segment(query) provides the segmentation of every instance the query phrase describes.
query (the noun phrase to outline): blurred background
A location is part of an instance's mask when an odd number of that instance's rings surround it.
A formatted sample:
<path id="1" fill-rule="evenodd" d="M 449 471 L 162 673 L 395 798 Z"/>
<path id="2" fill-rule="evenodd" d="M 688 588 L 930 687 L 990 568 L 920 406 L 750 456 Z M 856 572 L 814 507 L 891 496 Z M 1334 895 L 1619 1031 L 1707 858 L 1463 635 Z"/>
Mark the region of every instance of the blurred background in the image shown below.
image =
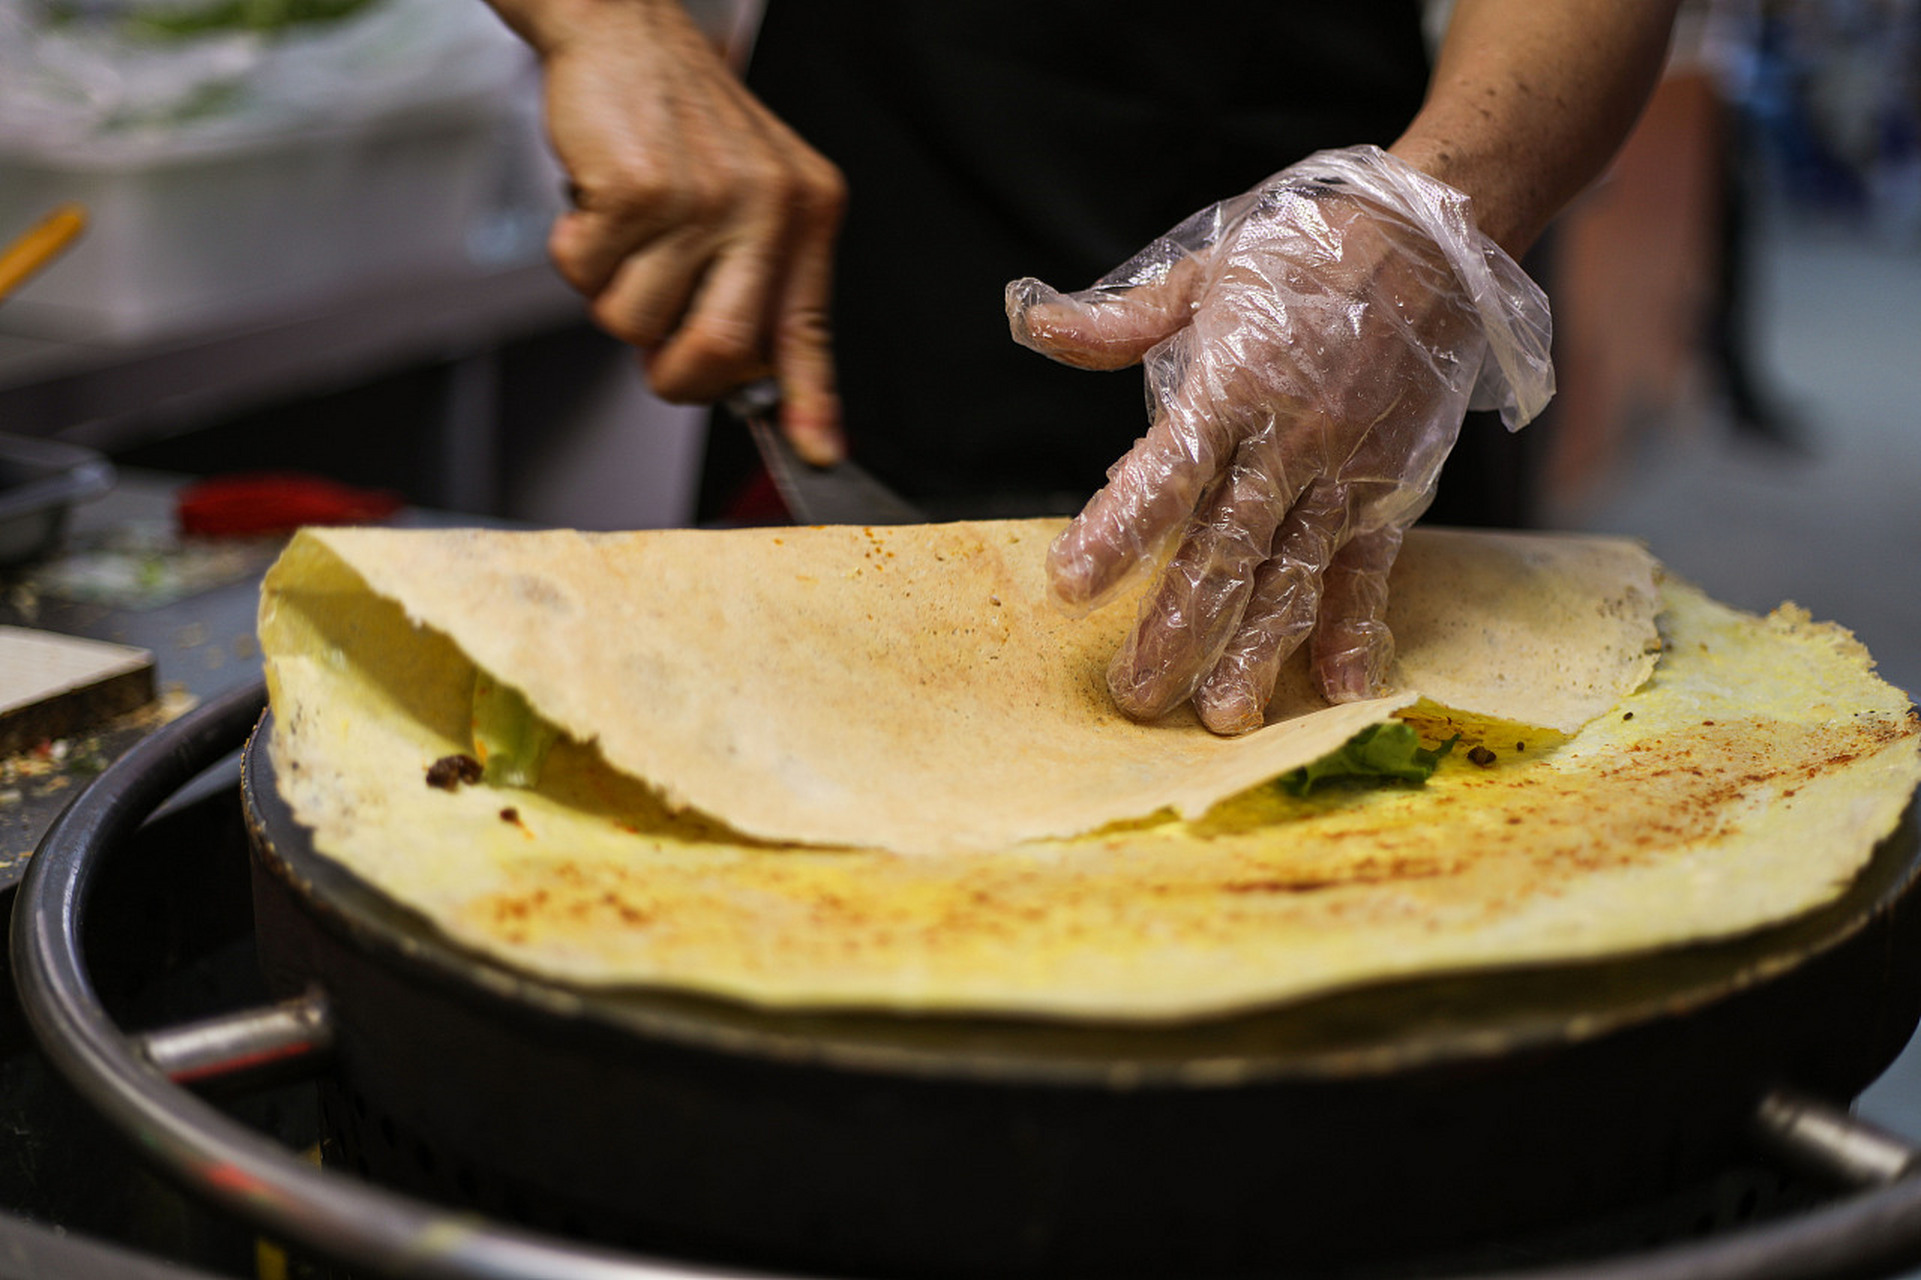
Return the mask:
<path id="1" fill-rule="evenodd" d="M 601 528 L 671 525 L 690 516 L 700 418 L 649 396 L 628 351 L 590 328 L 580 302 L 546 265 L 545 239 L 566 185 L 542 138 L 533 60 L 484 5 L 464 0 L 0 0 L 0 245 L 71 201 L 85 208 L 86 231 L 0 307 L 0 431 L 84 444 L 123 464 L 203 474 L 292 467 L 445 510 Z M 689 5 L 726 42 L 737 5 Z"/>
<path id="2" fill-rule="evenodd" d="M 1921 367 L 1921 6 L 1906 0 L 1796 0 L 1790 3 L 1694 4 L 1684 10 L 1667 76 L 1611 173 L 1566 213 L 1551 247 L 1560 394 L 1551 413 L 1544 481 L 1552 524 L 1638 534 L 1675 570 L 1745 608 L 1764 610 L 1787 598 L 1856 629 L 1893 681 L 1911 691 L 1921 684 L 1921 613 L 1914 556 L 1921 547 L 1921 452 L 1916 449 Z"/>

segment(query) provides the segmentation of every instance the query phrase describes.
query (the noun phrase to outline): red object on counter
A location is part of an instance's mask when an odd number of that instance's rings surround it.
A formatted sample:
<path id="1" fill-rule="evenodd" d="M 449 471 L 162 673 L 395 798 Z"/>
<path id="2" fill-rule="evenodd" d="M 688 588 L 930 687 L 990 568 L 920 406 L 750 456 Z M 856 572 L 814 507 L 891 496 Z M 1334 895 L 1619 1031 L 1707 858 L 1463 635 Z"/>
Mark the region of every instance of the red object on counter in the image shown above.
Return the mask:
<path id="1" fill-rule="evenodd" d="M 304 525 L 333 525 L 368 522 L 386 518 L 400 509 L 404 500 L 394 492 L 356 488 L 313 475 L 297 473 L 249 473 L 207 479 L 184 487 L 177 497 L 177 515 L 181 532 L 194 535 L 225 536 L 257 535 L 287 532 Z"/>
<path id="2" fill-rule="evenodd" d="M 766 468 L 759 465 L 728 502 L 720 514 L 722 524 L 750 527 L 793 524 L 794 520 Z"/>

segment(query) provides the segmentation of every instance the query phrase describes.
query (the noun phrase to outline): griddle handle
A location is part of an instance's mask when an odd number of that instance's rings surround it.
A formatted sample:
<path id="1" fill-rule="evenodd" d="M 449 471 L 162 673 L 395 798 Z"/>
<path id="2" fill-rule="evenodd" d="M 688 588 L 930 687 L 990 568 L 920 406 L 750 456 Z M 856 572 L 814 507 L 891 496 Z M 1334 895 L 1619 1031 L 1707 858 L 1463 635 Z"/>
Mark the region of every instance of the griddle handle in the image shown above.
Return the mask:
<path id="1" fill-rule="evenodd" d="M 315 987 L 297 997 L 269 1006 L 231 1012 L 180 1026 L 147 1032 L 132 1038 L 133 1051 L 173 1082 L 204 1092 L 232 1092 L 314 1075 L 325 1064 L 334 1043 L 334 1023 L 330 1006 L 323 991 Z"/>
<path id="2" fill-rule="evenodd" d="M 1912 1174 L 1921 1164 L 1921 1149 L 1827 1102 L 1785 1090 L 1775 1090 L 1761 1100 L 1752 1129 L 1761 1146 L 1799 1170 L 1846 1187 L 1870 1188 L 1890 1185 Z"/>

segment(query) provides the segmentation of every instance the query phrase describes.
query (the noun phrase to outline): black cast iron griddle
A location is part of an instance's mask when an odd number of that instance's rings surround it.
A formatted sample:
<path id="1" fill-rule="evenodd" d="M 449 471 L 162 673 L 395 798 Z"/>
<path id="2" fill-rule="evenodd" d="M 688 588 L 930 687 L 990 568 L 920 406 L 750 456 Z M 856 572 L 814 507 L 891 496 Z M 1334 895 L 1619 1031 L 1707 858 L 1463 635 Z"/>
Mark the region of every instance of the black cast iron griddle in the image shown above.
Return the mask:
<path id="1" fill-rule="evenodd" d="M 262 734 L 249 746 L 243 792 L 255 846 L 256 934 L 267 975 L 302 1018 L 330 1007 L 334 1069 L 323 1087 L 344 1159 L 416 1198 L 378 1197 L 353 1180 L 304 1168 L 142 1068 L 91 999 L 71 940 L 85 895 L 85 844 L 107 839 L 180 768 L 184 749 L 142 746 L 74 806 L 36 859 L 15 931 L 16 975 L 52 1058 L 189 1184 L 285 1235 L 385 1274 L 664 1276 L 684 1269 L 608 1250 L 837 1274 L 1229 1274 L 1385 1271 L 1659 1195 L 1745 1156 L 1744 1138 L 1762 1095 L 1785 1085 L 1845 1100 L 1895 1057 L 1921 1012 L 1912 888 L 1921 854 L 1912 812 L 1842 899 L 1799 920 L 1733 941 L 1618 961 L 1393 983 L 1234 1018 L 1152 1027 L 965 1018 L 780 1013 L 663 992 L 561 988 L 461 951 L 313 850 L 278 798 Z M 1632 1275 L 1812 1275 L 1921 1253 L 1921 1191 L 1909 1182 L 1823 1209 L 1795 1234 L 1790 1223 L 1617 1264 Z M 257 701 L 210 707 L 164 732 L 187 737 L 242 733 Z M 478 1207 L 496 1221 L 459 1226 L 427 1201 Z"/>
<path id="2" fill-rule="evenodd" d="M 269 724 L 249 745 L 243 790 L 255 847 L 257 935 L 271 986 L 289 995 L 317 982 L 343 1010 L 334 1128 L 380 1180 L 618 1244 L 778 1267 L 869 1274 L 1236 1274 L 1461 1248 L 1670 1189 L 1732 1160 L 1760 1097 L 1781 1084 L 1851 1098 L 1901 1049 L 1916 1021 L 1916 970 L 1887 965 L 1880 942 L 1845 947 L 1907 896 L 1919 862 L 1912 820 L 1842 901 L 1790 925 L 1726 943 L 1608 962 L 1445 976 L 1358 989 L 1239 1016 L 1159 1026 L 980 1017 L 777 1011 L 659 990 L 574 988 L 534 978 L 458 948 L 316 850 L 276 790 Z"/>
<path id="3" fill-rule="evenodd" d="M 1739 992 L 1766 986 L 1835 946 L 1902 901 L 1921 872 L 1921 843 L 1912 809 L 1845 895 L 1810 915 L 1730 941 L 1597 962 L 1449 974 L 1364 987 L 1243 1015 L 1159 1023 L 1110 1023 L 1025 1017 L 790 1011 L 659 989 L 565 985 L 460 947 L 339 863 L 319 853 L 278 792 L 270 711 L 249 738 L 243 769 L 243 795 L 258 866 L 285 884 L 318 919 L 374 953 L 552 1016 L 650 1040 L 771 1060 L 870 1072 L 1113 1089 L 1220 1087 L 1263 1081 L 1383 1077 L 1411 1070 L 1536 1054 L 1708 1010 Z M 1873 997 L 1862 991 L 1845 1000 L 1850 1027 L 1869 1032 Z M 1897 1051 L 1913 1027 L 1907 1018 L 1887 1027 Z"/>

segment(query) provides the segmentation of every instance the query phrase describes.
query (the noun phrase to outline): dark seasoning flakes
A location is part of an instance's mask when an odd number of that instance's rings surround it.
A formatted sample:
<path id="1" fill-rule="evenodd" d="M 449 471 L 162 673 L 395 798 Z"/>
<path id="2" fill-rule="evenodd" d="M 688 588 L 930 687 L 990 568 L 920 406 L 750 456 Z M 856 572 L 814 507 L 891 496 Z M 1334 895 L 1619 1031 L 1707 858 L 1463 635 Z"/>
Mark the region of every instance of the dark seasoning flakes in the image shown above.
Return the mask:
<path id="1" fill-rule="evenodd" d="M 452 792 L 457 791 L 460 785 L 473 785 L 480 782 L 484 772 L 481 763 L 470 755 L 454 754 L 437 759 L 424 771 L 427 786 Z"/>

